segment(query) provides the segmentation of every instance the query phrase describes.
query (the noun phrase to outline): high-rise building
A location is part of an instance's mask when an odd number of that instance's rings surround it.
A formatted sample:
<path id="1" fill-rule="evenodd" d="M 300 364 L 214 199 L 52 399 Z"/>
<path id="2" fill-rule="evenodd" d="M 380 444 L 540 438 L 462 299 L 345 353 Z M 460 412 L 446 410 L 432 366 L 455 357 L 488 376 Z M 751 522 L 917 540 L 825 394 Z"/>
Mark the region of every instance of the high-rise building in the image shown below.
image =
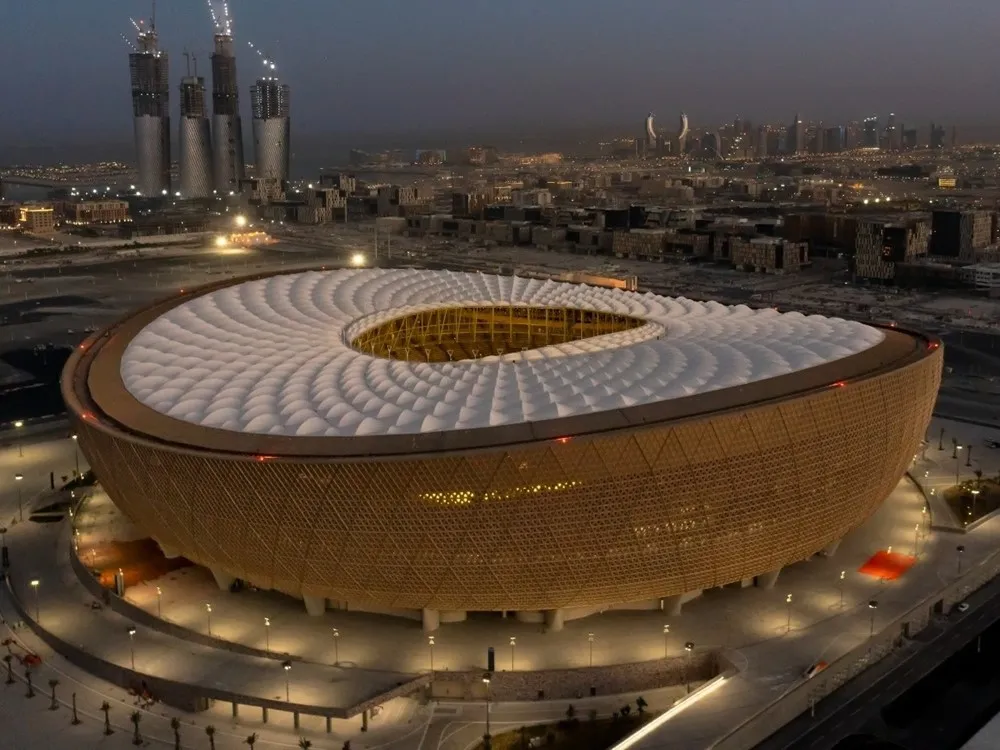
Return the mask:
<path id="1" fill-rule="evenodd" d="M 687 140 L 689 133 L 689 124 L 688 117 L 685 113 L 681 113 L 679 117 L 679 127 L 675 142 L 675 154 L 682 157 L 687 151 Z"/>
<path id="2" fill-rule="evenodd" d="M 170 127 L 169 120 L 168 55 L 158 47 L 158 38 L 152 21 L 147 28 L 143 23 L 138 25 L 137 49 L 129 57 L 137 168 L 137 182 L 138 192 L 145 196 L 158 196 L 168 194 L 170 190 Z"/>
<path id="3" fill-rule="evenodd" d="M 863 128 L 861 136 L 861 148 L 878 148 L 880 144 L 878 121 L 878 117 L 867 117 L 863 123 Z"/>
<path id="4" fill-rule="evenodd" d="M 258 80 L 251 90 L 252 123 L 255 159 L 255 174 L 257 178 L 276 180 L 284 185 L 288 182 L 290 171 L 290 90 L 288 85 L 280 83 L 276 77 L 265 77 Z"/>
<path id="5" fill-rule="evenodd" d="M 824 150 L 828 153 L 838 153 L 845 149 L 845 128 L 842 126 L 835 126 L 825 129 L 824 138 Z"/>
<path id="6" fill-rule="evenodd" d="M 944 127 L 933 123 L 930 124 L 929 147 L 932 149 L 943 149 L 945 145 L 946 132 Z"/>
<path id="7" fill-rule="evenodd" d="M 226 17 L 221 23 L 217 22 L 216 33 L 214 37 L 214 52 L 211 59 L 213 83 L 213 116 L 212 127 L 214 184 L 217 191 L 237 191 L 245 175 L 244 164 L 244 150 L 238 93 L 236 59 L 234 53 L 230 19 Z"/>
<path id="8" fill-rule="evenodd" d="M 888 150 L 893 151 L 899 150 L 901 145 L 901 134 L 902 124 L 897 124 L 895 113 L 890 113 L 888 117 L 885 136 L 885 145 Z"/>
<path id="9" fill-rule="evenodd" d="M 806 151 L 806 136 L 805 125 L 797 112 L 792 123 L 789 127 L 786 140 L 786 149 L 789 154 L 800 154 Z"/>
<path id="10" fill-rule="evenodd" d="M 657 151 L 658 142 L 657 135 L 655 130 L 654 115 L 650 112 L 644 120 L 644 154 L 648 156 L 654 155 Z"/>
<path id="11" fill-rule="evenodd" d="M 183 198 L 202 198 L 211 196 L 213 189 L 211 132 L 206 103 L 206 89 L 204 77 L 197 76 L 197 67 L 195 63 L 194 75 L 189 68 L 187 76 L 182 79 L 180 88 L 179 159 L 179 191 Z"/>

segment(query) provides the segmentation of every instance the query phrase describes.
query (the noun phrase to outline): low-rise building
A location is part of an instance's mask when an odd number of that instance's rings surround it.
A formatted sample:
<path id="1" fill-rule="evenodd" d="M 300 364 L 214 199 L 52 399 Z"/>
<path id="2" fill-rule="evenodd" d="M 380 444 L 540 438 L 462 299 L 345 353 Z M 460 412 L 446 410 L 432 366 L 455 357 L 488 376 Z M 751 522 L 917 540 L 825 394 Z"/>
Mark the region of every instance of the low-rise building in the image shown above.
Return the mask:
<path id="1" fill-rule="evenodd" d="M 958 271 L 959 276 L 962 281 L 980 290 L 989 291 L 991 296 L 1000 294 L 1000 263 L 994 262 L 992 263 L 980 263 L 962 267 Z"/>
<path id="2" fill-rule="evenodd" d="M 55 232 L 55 212 L 51 206 L 44 206 L 27 204 L 19 207 L 18 223 L 24 231 L 34 234 L 51 234 Z"/>
<path id="3" fill-rule="evenodd" d="M 102 200 L 86 200 L 74 202 L 65 202 L 60 205 L 60 211 L 66 221 L 76 224 L 106 224 L 121 223 L 129 220 L 129 205 L 127 201 L 115 199 L 106 199 Z"/>
<path id="4" fill-rule="evenodd" d="M 729 240 L 730 261 L 735 268 L 750 271 L 780 274 L 797 272 L 809 263 L 808 242 L 792 242 L 778 237 L 757 237 L 751 238 L 732 236 Z"/>
<path id="5" fill-rule="evenodd" d="M 924 218 L 901 221 L 874 219 L 858 220 L 853 265 L 855 277 L 882 282 L 895 281 L 897 264 L 911 262 L 928 254 L 930 239 L 931 222 Z"/>

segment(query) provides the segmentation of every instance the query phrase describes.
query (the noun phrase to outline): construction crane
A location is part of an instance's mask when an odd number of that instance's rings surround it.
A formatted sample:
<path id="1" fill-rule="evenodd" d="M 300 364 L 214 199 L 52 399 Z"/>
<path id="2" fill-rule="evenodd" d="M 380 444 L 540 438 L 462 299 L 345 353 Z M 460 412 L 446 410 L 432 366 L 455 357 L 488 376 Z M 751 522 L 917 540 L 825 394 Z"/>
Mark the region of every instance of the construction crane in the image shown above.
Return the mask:
<path id="1" fill-rule="evenodd" d="M 276 71 L 276 63 L 251 42 L 248 42 L 249 47 L 256 52 L 262 61 L 265 68 L 271 71 Z"/>

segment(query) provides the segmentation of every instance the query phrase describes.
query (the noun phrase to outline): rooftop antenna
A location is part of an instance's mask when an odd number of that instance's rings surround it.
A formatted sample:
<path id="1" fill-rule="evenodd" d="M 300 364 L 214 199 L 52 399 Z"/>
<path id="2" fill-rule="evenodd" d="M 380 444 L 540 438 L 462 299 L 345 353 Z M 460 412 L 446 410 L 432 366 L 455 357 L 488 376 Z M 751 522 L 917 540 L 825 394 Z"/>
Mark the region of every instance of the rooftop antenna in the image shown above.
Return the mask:
<path id="1" fill-rule="evenodd" d="M 191 57 L 193 64 L 194 76 L 197 77 L 197 58 L 195 54 L 192 54 Z"/>
<path id="2" fill-rule="evenodd" d="M 186 62 L 186 73 L 187 77 L 191 77 L 191 56 L 185 47 L 183 52 L 183 56 Z"/>
<path id="3" fill-rule="evenodd" d="M 150 24 L 151 31 L 155 32 L 156 22 L 156 0 L 152 0 L 152 6 Z"/>

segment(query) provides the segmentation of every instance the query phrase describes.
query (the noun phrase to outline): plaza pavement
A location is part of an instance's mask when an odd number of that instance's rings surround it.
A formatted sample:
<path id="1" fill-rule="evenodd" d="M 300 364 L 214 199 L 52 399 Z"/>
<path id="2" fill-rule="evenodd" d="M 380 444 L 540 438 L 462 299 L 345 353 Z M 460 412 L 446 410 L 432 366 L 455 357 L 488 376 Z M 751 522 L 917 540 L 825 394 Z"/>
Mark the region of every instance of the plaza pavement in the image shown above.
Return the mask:
<path id="1" fill-rule="evenodd" d="M 714 590 L 685 606 L 682 616 L 665 620 L 661 612 L 610 612 L 568 624 L 562 633 L 541 634 L 536 627 L 496 619 L 443 626 L 436 638 L 435 667 L 458 669 L 481 665 L 487 645 L 497 645 L 498 668 L 505 668 L 507 634 L 516 635 L 515 667 L 581 665 L 589 658 L 586 633 L 595 632 L 594 664 L 663 656 L 663 623 L 670 622 L 670 649 L 690 639 L 702 647 L 724 646 L 741 671 L 716 692 L 669 721 L 669 747 L 704 747 L 797 683 L 808 665 L 840 656 L 866 639 L 870 623 L 867 601 L 878 599 L 877 629 L 956 576 L 956 538 L 965 546 L 964 564 L 970 567 L 997 548 L 1000 522 L 991 518 L 967 534 L 924 531 L 923 496 L 906 480 L 862 528 L 847 537 L 833 559 L 818 557 L 784 570 L 775 589 Z M 350 677 L 390 667 L 401 671 L 426 669 L 429 653 L 419 624 L 363 614 L 329 612 L 322 618 L 309 618 L 298 603 L 277 595 L 219 592 L 209 580 L 191 578 L 195 602 L 183 604 L 179 581 L 162 580 L 164 615 L 198 628 L 206 597 L 212 597 L 214 633 L 262 648 L 264 615 L 272 618 L 271 649 L 292 652 L 315 664 L 295 664 L 296 690 L 304 696 L 325 694 L 332 668 L 331 627 L 341 629 L 340 660 L 351 663 Z M 274 678 L 265 660 L 202 647 L 141 629 L 136 640 L 137 664 L 192 680 L 217 680 L 222 676 L 272 697 L 283 694 L 283 677 Z M 483 704 L 464 704 L 399 710 L 381 737 L 393 748 L 463 750 L 482 733 Z M 13 553 L 39 569 L 29 575 L 39 577 L 42 625 L 65 620 L 78 629 L 86 596 L 74 590 L 72 570 L 51 568 L 54 525 L 32 524 L 14 526 L 7 536 Z M 0 452 L 0 476 L 9 476 L 12 468 L 24 474 L 24 489 L 47 487 L 49 466 L 67 464 L 68 441 L 25 446 L 23 459 L 12 449 Z M 125 619 L 105 609 L 97 613 L 77 640 L 123 665 L 129 658 Z M 920 559 L 909 573 L 893 583 L 869 579 L 855 572 L 872 553 L 887 546 L 910 555 L 916 542 Z M 565 704 L 494 704 L 491 723 L 499 728 L 561 717 Z M 948 457 L 952 430 L 964 444 L 975 444 L 972 462 L 989 474 L 1000 470 L 1000 453 L 981 446 L 988 429 L 945 422 Z M 946 481 L 947 460 L 934 454 L 935 443 L 913 468 L 930 472 L 924 480 Z M 206 715 L 186 716 L 187 721 L 222 723 L 232 721 L 225 706 Z M 16 502 L 6 481 L 0 492 L 0 513 L 8 519 Z M 654 694 L 643 694 L 656 709 L 670 704 L 674 697 Z M 274 711 L 266 732 L 279 732 L 287 718 Z M 317 747 L 336 747 L 326 735 L 316 735 Z M 338 739 L 352 731 L 355 721 L 336 728 Z M 601 711 L 613 708 L 613 699 L 595 699 Z M 847 571 L 841 610 L 839 571 Z M 365 743 L 383 730 L 375 719 Z M 643 747 L 667 747 L 655 735 Z M 251 727 L 246 708 L 237 728 Z M 310 732 L 309 717 L 302 716 L 303 731 Z M 586 712 L 588 699 L 573 703 Z M 790 592 L 793 602 L 789 610 L 784 600 Z M 936 436 L 937 420 L 928 433 Z"/>

